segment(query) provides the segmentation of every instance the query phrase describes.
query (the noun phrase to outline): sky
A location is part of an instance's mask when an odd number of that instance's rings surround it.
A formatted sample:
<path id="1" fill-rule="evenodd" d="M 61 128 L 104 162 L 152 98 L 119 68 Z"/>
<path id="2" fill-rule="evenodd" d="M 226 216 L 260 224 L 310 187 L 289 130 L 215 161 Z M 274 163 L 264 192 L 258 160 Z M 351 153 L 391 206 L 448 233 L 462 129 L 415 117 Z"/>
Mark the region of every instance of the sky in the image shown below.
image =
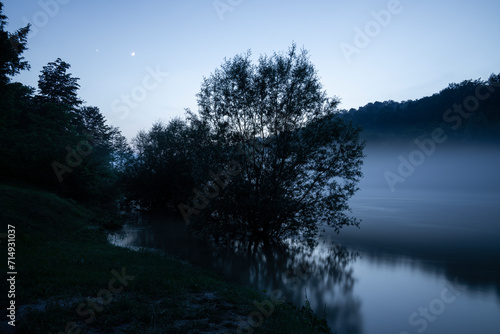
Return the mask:
<path id="1" fill-rule="evenodd" d="M 500 0 L 455 1 L 449 0 L 314 0 L 310 1 L 286 0 L 147 0 L 141 1 L 119 0 L 3 0 L 5 13 L 9 19 L 8 31 L 13 31 L 31 23 L 32 29 L 24 56 L 32 68 L 16 76 L 12 80 L 36 87 L 41 69 L 48 63 L 60 58 L 71 65 L 70 72 L 80 79 L 80 96 L 88 106 L 97 106 L 111 125 L 119 127 L 127 138 L 131 139 L 141 130 L 148 130 L 155 121 L 167 121 L 185 115 L 185 108 L 197 111 L 196 95 L 200 89 L 203 77 L 207 77 L 227 59 L 250 50 L 256 62 L 259 56 L 287 50 L 293 42 L 307 50 L 328 95 L 340 97 L 342 109 L 356 108 L 375 101 L 416 99 L 436 93 L 452 82 L 460 82 L 467 79 L 487 79 L 491 73 L 500 73 Z"/>

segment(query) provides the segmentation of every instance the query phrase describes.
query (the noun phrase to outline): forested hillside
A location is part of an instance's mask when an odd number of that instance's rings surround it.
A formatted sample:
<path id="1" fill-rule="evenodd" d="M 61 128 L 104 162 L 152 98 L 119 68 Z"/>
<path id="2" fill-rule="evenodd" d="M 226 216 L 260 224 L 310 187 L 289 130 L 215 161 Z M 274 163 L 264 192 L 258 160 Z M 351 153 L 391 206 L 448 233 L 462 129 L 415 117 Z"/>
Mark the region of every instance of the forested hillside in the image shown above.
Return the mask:
<path id="1" fill-rule="evenodd" d="M 458 84 L 454 83 L 434 95 L 416 100 L 410 100 L 401 102 L 389 101 L 370 103 L 358 109 L 342 110 L 343 117 L 362 127 L 363 131 L 362 136 L 369 141 L 405 141 L 428 135 L 436 128 L 442 128 L 450 140 L 470 143 L 500 141 L 500 74 L 492 74 L 488 80 L 466 80 Z"/>

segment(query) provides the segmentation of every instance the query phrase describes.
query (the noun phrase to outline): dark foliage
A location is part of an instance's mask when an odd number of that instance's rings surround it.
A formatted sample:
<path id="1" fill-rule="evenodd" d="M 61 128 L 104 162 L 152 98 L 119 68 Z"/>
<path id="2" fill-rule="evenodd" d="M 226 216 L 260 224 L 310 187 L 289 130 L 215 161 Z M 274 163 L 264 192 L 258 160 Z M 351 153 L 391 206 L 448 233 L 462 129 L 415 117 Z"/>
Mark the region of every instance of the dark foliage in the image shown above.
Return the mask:
<path id="1" fill-rule="evenodd" d="M 492 74 L 488 80 L 466 80 L 458 84 L 453 83 L 438 93 L 428 97 L 400 102 L 390 101 L 370 103 L 363 107 L 342 112 L 342 117 L 350 120 L 355 124 L 363 127 L 363 137 L 371 141 L 407 141 L 430 133 L 433 129 L 440 128 L 445 130 L 450 140 L 461 143 L 494 142 L 500 142 L 500 74 Z"/>
<path id="2" fill-rule="evenodd" d="M 154 124 L 149 132 L 140 132 L 133 140 L 134 159 L 127 164 L 123 178 L 128 202 L 137 204 L 144 209 L 160 212 L 170 212 L 175 211 L 174 206 L 181 200 L 187 197 L 194 184 L 193 175 L 193 169 L 196 163 L 195 148 L 198 144 L 195 130 L 189 127 L 187 123 L 179 119 L 175 119 L 167 125 L 160 122 Z"/>
<path id="3" fill-rule="evenodd" d="M 0 82 L 0 89 L 10 82 L 10 77 L 18 73 L 23 70 L 29 70 L 29 63 L 23 59 L 22 54 L 27 48 L 27 38 L 29 31 L 29 25 L 20 29 L 13 33 L 10 33 L 5 30 L 7 23 L 7 17 L 3 13 L 3 3 L 0 2 Z"/>
<path id="4" fill-rule="evenodd" d="M 60 59 L 45 66 L 40 74 L 37 95 L 34 88 L 11 82 L 10 77 L 22 70 L 29 69 L 29 65 L 23 59 L 22 54 L 26 49 L 28 26 L 12 34 L 5 31 L 6 17 L 0 14 L 0 41 L 2 48 L 0 59 L 0 153 L 0 174 L 4 181 L 25 183 L 45 188 L 83 201 L 102 204 L 114 202 L 119 196 L 118 177 L 123 170 L 124 160 L 131 158 L 130 150 L 118 129 L 106 125 L 106 121 L 98 108 L 84 106 L 78 95 L 78 79 L 68 72 L 70 65 Z M 0 2 L 0 9 L 4 6 Z"/>
<path id="5" fill-rule="evenodd" d="M 305 51 L 298 52 L 293 45 L 286 54 L 275 54 L 271 57 L 261 57 L 257 66 L 251 63 L 249 53 L 228 60 L 208 78 L 204 80 L 198 99 L 200 109 L 199 116 L 189 112 L 189 119 L 195 124 L 201 124 L 208 129 L 208 137 L 199 142 L 207 148 L 198 155 L 197 173 L 206 177 L 193 191 L 193 196 L 188 204 L 181 204 L 179 208 L 184 217 L 193 220 L 192 228 L 201 232 L 229 239 L 244 238 L 269 239 L 281 239 L 292 236 L 301 237 L 310 242 L 316 234 L 320 226 L 328 225 L 337 229 L 357 222 L 345 214 L 349 209 L 346 201 L 354 194 L 357 182 L 361 176 L 362 151 L 363 145 L 358 138 L 359 130 L 337 117 L 336 110 L 337 100 L 327 97 L 321 86 L 315 70 Z"/>

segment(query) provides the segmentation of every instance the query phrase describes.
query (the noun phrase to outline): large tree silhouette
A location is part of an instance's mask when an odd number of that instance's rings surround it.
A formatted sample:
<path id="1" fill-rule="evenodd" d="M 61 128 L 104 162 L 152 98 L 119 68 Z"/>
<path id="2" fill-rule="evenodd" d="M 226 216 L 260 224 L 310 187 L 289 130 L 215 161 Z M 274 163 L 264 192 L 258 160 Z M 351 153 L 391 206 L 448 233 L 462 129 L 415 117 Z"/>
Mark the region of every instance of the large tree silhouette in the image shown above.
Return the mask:
<path id="1" fill-rule="evenodd" d="M 279 239 L 291 236 L 299 236 L 311 241 L 321 225 L 329 225 L 336 229 L 356 222 L 344 213 L 348 208 L 347 201 L 355 192 L 357 182 L 361 176 L 362 151 L 363 145 L 359 139 L 359 130 L 340 120 L 336 115 L 337 98 L 328 98 L 320 83 L 318 76 L 305 50 L 298 51 L 294 44 L 286 54 L 276 52 L 272 57 L 262 56 L 257 64 L 252 64 L 250 52 L 225 61 L 221 67 L 203 81 L 201 90 L 198 96 L 199 116 L 190 112 L 191 122 L 205 124 L 210 130 L 209 142 L 212 146 L 198 162 L 200 166 L 211 166 L 212 171 L 219 172 L 217 181 L 208 181 L 205 188 L 200 187 L 190 203 L 178 206 L 185 218 L 195 218 L 194 228 L 217 235 L 231 238 L 250 237 L 261 239 Z M 232 171 L 226 168 L 231 161 Z M 205 175 L 209 175 L 210 170 L 204 170 Z M 233 175 L 229 181 L 228 174 Z"/>

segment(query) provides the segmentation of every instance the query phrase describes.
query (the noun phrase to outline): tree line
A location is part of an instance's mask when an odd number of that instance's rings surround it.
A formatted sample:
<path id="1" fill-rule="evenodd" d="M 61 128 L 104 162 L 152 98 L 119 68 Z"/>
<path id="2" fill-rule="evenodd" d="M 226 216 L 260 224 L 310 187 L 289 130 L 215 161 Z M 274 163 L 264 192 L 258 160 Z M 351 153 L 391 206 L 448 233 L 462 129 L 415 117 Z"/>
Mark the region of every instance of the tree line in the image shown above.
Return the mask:
<path id="1" fill-rule="evenodd" d="M 500 73 L 491 75 L 488 79 L 465 80 L 459 83 L 452 83 L 438 93 L 420 99 L 397 102 L 391 100 L 387 101 L 370 103 L 357 109 L 342 110 L 342 117 L 363 128 L 362 137 L 372 142 L 384 141 L 389 142 L 410 140 L 439 127 L 445 130 L 449 135 L 449 140 L 459 143 L 483 143 L 500 141 Z"/>
<path id="2" fill-rule="evenodd" d="M 0 42 L 1 46 L 0 67 L 0 154 L 0 176 L 5 181 L 16 181 L 45 188 L 82 201 L 93 203 L 111 203 L 119 197 L 118 179 L 132 153 L 119 129 L 108 124 L 98 108 L 86 105 L 78 96 L 79 79 L 69 73 L 70 65 L 59 58 L 49 63 L 40 72 L 37 89 L 12 81 L 12 77 L 21 71 L 31 69 L 21 54 L 27 49 L 27 37 L 30 27 L 29 25 L 12 33 L 6 32 L 7 18 L 3 13 L 3 4 L 0 2 Z"/>

